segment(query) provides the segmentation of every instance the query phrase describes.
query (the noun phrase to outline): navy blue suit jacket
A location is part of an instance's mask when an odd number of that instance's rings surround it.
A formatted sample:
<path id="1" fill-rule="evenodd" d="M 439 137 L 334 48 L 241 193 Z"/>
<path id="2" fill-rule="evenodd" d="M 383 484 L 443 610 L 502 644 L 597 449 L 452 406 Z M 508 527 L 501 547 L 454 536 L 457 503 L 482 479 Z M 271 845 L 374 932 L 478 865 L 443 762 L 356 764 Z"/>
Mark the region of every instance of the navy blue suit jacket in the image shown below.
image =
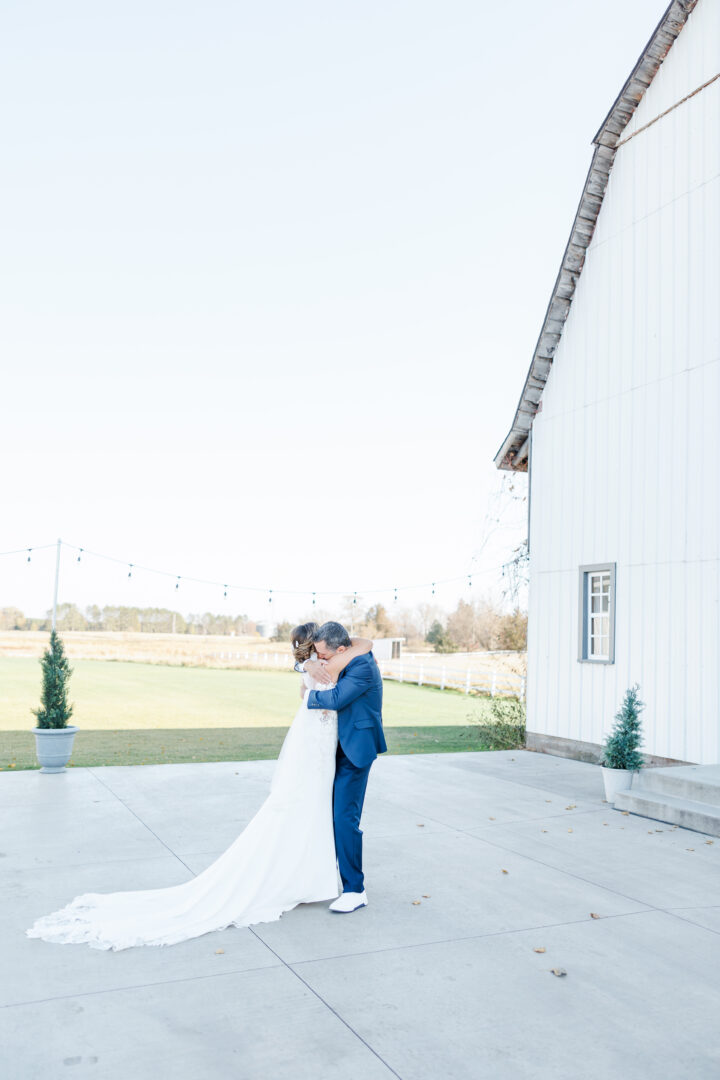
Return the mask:
<path id="1" fill-rule="evenodd" d="M 382 705 L 383 683 L 381 674 L 372 653 L 367 653 L 353 659 L 338 676 L 338 683 L 334 688 L 325 691 L 311 690 L 307 702 L 307 708 L 334 710 L 338 712 L 338 739 L 343 750 L 352 763 L 359 768 L 369 766 L 379 754 L 387 750 L 382 724 Z"/>

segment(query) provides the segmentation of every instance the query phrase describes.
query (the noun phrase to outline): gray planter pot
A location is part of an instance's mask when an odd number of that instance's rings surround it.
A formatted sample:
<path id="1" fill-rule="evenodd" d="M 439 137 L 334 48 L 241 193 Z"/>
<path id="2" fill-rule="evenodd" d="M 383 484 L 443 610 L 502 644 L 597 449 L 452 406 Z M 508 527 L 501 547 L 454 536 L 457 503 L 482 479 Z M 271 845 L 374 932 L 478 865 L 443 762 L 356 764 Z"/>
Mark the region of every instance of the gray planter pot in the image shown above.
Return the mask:
<path id="1" fill-rule="evenodd" d="M 613 769 L 601 766 L 604 784 L 605 794 L 607 802 L 614 803 L 615 796 L 618 792 L 627 790 L 631 788 L 634 770 L 622 769 Z"/>
<path id="2" fill-rule="evenodd" d="M 66 765 L 72 753 L 74 737 L 78 729 L 76 726 L 69 725 L 64 728 L 41 728 L 37 727 L 33 729 L 36 741 L 36 752 L 38 761 L 41 766 L 41 772 L 48 773 L 57 773 L 66 771 Z"/>

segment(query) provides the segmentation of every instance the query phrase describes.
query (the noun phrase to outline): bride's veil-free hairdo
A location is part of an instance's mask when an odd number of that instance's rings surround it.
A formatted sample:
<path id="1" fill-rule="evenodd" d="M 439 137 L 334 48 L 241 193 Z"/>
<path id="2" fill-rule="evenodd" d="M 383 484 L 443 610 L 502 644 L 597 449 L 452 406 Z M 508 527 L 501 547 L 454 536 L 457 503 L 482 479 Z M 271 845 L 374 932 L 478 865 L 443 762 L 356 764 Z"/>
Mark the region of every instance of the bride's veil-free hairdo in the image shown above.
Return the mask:
<path id="1" fill-rule="evenodd" d="M 315 636 L 320 626 L 314 622 L 309 622 L 298 626 L 293 629 L 291 637 L 293 652 L 296 661 L 299 662 L 309 659 L 314 651 L 315 643 Z"/>

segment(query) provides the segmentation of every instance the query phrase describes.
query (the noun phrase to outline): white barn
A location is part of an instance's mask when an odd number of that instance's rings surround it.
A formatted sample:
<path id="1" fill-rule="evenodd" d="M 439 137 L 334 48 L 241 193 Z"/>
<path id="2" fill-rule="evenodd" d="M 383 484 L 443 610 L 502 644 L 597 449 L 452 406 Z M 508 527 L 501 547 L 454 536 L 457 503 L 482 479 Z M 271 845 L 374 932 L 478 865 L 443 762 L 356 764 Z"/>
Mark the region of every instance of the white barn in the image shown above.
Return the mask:
<path id="1" fill-rule="evenodd" d="M 637 682 L 647 707 L 643 713 L 644 747 L 653 764 L 720 762 L 720 0 L 676 0 L 668 8 L 594 140 L 593 160 L 512 427 L 494 460 L 499 468 L 530 471 L 529 541 L 530 561 L 527 698 L 529 746 L 594 761 L 627 687 Z"/>

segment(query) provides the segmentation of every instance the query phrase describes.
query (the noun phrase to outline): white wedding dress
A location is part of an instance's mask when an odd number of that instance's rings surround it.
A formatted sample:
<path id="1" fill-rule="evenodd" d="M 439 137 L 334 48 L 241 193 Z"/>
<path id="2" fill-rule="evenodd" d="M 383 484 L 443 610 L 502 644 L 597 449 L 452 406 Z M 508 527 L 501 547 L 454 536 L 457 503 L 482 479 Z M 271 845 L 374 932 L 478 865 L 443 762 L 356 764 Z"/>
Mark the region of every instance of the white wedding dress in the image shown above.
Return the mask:
<path id="1" fill-rule="evenodd" d="M 299 904 L 336 898 L 340 891 L 333 832 L 332 798 L 337 740 L 337 712 L 309 711 L 303 701 L 286 736 L 277 761 L 268 798 L 232 845 L 206 869 L 184 884 L 164 888 L 103 894 L 84 893 L 60 910 L 38 919 L 25 935 L 57 943 L 87 943 L 93 948 L 117 951 L 139 945 L 169 945 L 231 926 L 242 927 L 275 920 Z M 307 675 L 303 676 L 307 689 L 321 688 Z"/>

